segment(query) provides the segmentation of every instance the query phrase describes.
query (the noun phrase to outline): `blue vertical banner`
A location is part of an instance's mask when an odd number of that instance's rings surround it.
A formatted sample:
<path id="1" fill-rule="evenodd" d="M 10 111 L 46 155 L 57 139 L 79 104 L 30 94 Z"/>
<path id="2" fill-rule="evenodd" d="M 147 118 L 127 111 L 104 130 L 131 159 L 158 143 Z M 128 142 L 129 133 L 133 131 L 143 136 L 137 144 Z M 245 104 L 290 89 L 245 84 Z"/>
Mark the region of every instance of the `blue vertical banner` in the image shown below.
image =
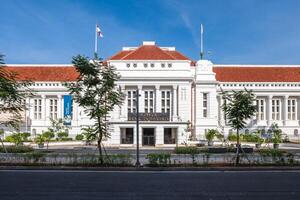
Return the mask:
<path id="1" fill-rule="evenodd" d="M 72 96 L 70 95 L 65 95 L 63 96 L 64 104 L 64 125 L 71 125 L 72 117 Z"/>

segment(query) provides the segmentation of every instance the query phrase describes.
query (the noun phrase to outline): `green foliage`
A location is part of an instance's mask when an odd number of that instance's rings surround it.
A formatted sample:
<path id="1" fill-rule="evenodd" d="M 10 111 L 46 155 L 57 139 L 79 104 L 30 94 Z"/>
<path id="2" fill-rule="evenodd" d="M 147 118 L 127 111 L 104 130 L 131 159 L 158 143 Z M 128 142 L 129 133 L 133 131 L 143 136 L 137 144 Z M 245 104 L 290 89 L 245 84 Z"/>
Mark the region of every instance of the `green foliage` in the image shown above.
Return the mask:
<path id="1" fill-rule="evenodd" d="M 250 134 L 241 134 L 241 140 L 247 142 L 257 142 L 258 140 L 258 136 L 254 134 L 248 133 Z"/>
<path id="2" fill-rule="evenodd" d="M 254 104 L 255 99 L 255 95 L 252 91 L 245 88 L 244 90 L 236 91 L 233 90 L 231 93 L 226 92 L 222 92 L 222 97 L 224 100 L 224 104 L 223 102 L 222 108 L 226 116 L 227 123 L 235 130 L 236 130 L 236 136 L 237 146 L 240 146 L 240 137 L 239 132 L 240 130 L 245 128 L 247 123 L 246 120 L 250 119 L 255 113 L 257 108 Z M 237 153 L 236 158 L 235 165 L 238 165 L 240 160 L 239 153 L 239 148 L 237 148 Z"/>
<path id="3" fill-rule="evenodd" d="M 244 89 L 246 90 L 236 91 L 232 91 L 232 93 L 224 92 L 222 97 L 224 100 L 224 104 L 222 105 L 222 109 L 224 110 L 229 125 L 234 129 L 238 131 L 246 127 L 246 120 L 250 118 L 254 115 L 256 111 L 256 107 L 253 102 L 255 101 L 255 97 L 254 93 L 250 90 Z"/>
<path id="4" fill-rule="evenodd" d="M 57 135 L 57 139 L 60 141 L 64 141 L 68 138 L 69 134 L 66 132 L 58 132 Z"/>
<path id="5" fill-rule="evenodd" d="M 21 145 L 23 140 L 22 139 L 22 134 L 20 133 L 14 132 L 16 133 L 13 133 L 5 138 L 5 141 L 13 143 L 17 146 Z"/>
<path id="6" fill-rule="evenodd" d="M 82 134 L 77 134 L 75 138 L 76 140 L 81 141 L 84 139 L 84 135 Z"/>
<path id="7" fill-rule="evenodd" d="M 205 135 L 205 138 L 209 141 L 213 141 L 213 140 L 216 136 L 220 134 L 218 130 L 214 129 L 208 129 L 208 130 Z"/>
<path id="8" fill-rule="evenodd" d="M 28 81 L 23 81 L 17 80 L 18 74 L 7 70 L 4 65 L 4 55 L 0 54 L 0 103 L 1 101 L 0 108 L 0 113 L 9 113 L 9 119 L 0 121 L 0 125 L 9 126 L 13 127 L 17 131 L 19 130 L 21 121 L 22 121 L 22 117 L 21 113 L 26 109 L 26 98 L 32 96 L 32 92 L 29 88 L 32 82 Z"/>
<path id="9" fill-rule="evenodd" d="M 67 132 L 65 131 L 69 128 L 66 126 L 65 126 L 62 118 L 56 119 L 54 119 L 50 118 L 50 121 L 51 125 L 48 129 L 49 131 L 54 133 L 55 134 L 59 133 L 60 132 Z"/>
<path id="10" fill-rule="evenodd" d="M 237 140 L 237 136 L 236 133 L 232 132 L 230 134 L 229 132 L 228 139 L 230 141 L 236 141 Z"/>
<path id="11" fill-rule="evenodd" d="M 92 126 L 88 126 L 86 127 L 85 127 L 81 129 L 82 131 L 82 135 L 84 135 L 86 143 L 89 144 L 92 142 L 96 140 L 96 136 L 94 128 Z"/>
<path id="12" fill-rule="evenodd" d="M 123 95 L 120 91 L 116 86 L 116 81 L 120 78 L 116 72 L 114 67 L 109 65 L 105 66 L 103 62 L 96 60 L 90 61 L 90 59 L 83 56 L 79 55 L 75 57 L 74 56 L 72 62 L 76 69 L 79 74 L 78 78 L 76 82 L 66 84 L 66 86 L 69 90 L 70 94 L 73 95 L 74 99 L 79 105 L 80 107 L 84 108 L 87 115 L 92 120 L 96 122 L 93 126 L 93 130 L 90 134 L 94 136 L 88 136 L 91 138 L 93 137 L 97 139 L 97 145 L 101 159 L 102 164 L 103 163 L 102 154 L 102 149 L 101 145 L 104 137 L 109 138 L 110 134 L 107 127 L 106 116 L 113 110 L 116 105 L 120 105 L 122 103 Z"/>
<path id="13" fill-rule="evenodd" d="M 278 124 L 274 123 L 271 125 L 271 129 L 270 129 L 272 133 L 272 141 L 274 144 L 278 144 L 282 142 L 282 131 L 283 130 L 279 129 Z"/>
<path id="14" fill-rule="evenodd" d="M 24 162 L 30 162 L 30 161 L 34 163 L 39 163 L 37 162 L 45 161 L 45 158 L 44 158 L 46 155 L 46 153 L 38 151 L 33 151 L 35 152 L 27 153 L 23 156 L 25 156 L 25 160 L 27 160 Z"/>
<path id="15" fill-rule="evenodd" d="M 146 159 L 150 160 L 149 161 L 149 165 L 152 166 L 166 166 L 171 164 L 171 154 L 169 153 L 150 153 L 152 154 L 147 154 Z"/>
<path id="16" fill-rule="evenodd" d="M 132 160 L 132 156 L 129 154 L 110 154 L 112 155 L 107 155 L 104 159 L 104 160 L 107 165 L 114 166 L 131 166 L 133 161 Z"/>
<path id="17" fill-rule="evenodd" d="M 191 154 L 189 155 L 194 154 L 199 154 L 200 152 L 199 148 L 195 147 L 191 147 L 193 146 L 189 147 L 176 147 L 175 150 L 175 154 Z"/>
<path id="18" fill-rule="evenodd" d="M 25 146 L 21 145 L 22 146 L 7 146 L 5 147 L 7 151 L 7 153 L 23 153 L 35 151 L 34 150 L 33 148 L 29 146 Z M 5 153 L 5 149 L 2 147 L 0 147 L 0 153 Z"/>
<path id="19" fill-rule="evenodd" d="M 27 138 L 29 138 L 31 134 L 28 132 L 24 132 L 20 133 L 21 135 L 22 141 L 25 142 L 29 141 L 29 139 Z"/>
<path id="20" fill-rule="evenodd" d="M 35 138 L 35 142 L 38 144 L 44 144 L 45 140 L 45 137 L 43 135 L 39 134 L 37 134 Z"/>
<path id="21" fill-rule="evenodd" d="M 46 131 L 42 133 L 42 135 L 44 138 L 46 142 L 51 142 L 49 141 L 55 137 L 55 134 L 52 132 L 50 131 Z"/>

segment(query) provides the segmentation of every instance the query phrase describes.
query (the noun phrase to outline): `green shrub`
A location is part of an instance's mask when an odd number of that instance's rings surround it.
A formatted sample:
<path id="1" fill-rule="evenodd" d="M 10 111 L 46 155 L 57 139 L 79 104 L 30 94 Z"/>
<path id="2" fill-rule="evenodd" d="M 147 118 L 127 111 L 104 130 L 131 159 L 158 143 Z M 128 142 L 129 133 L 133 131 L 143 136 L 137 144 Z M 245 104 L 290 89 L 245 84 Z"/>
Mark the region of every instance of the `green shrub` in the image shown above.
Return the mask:
<path id="1" fill-rule="evenodd" d="M 237 136 L 236 133 L 229 133 L 228 138 L 229 141 L 236 141 L 237 140 Z"/>
<path id="2" fill-rule="evenodd" d="M 69 134 L 66 132 L 58 132 L 57 135 L 57 139 L 60 141 L 65 141 L 65 138 L 68 138 Z"/>
<path id="3" fill-rule="evenodd" d="M 6 146 L 6 149 L 8 153 L 25 153 L 34 151 L 34 149 L 32 147 L 28 146 L 24 146 L 20 145 L 22 146 Z M 0 153 L 5 153 L 5 149 L 4 151 L 3 147 L 0 147 Z"/>
<path id="4" fill-rule="evenodd" d="M 150 160 L 149 161 L 149 165 L 152 166 L 166 166 L 171 164 L 171 154 L 169 153 L 150 153 L 152 154 L 147 154 L 146 159 Z"/>
<path id="5" fill-rule="evenodd" d="M 10 142 L 15 144 L 17 146 L 22 144 L 22 137 L 21 133 L 12 133 L 12 134 L 6 137 L 5 140 L 6 142 Z"/>
<path id="6" fill-rule="evenodd" d="M 208 130 L 205 134 L 205 138 L 209 141 L 213 141 L 214 138 L 219 134 L 218 130 L 214 129 L 208 129 Z"/>
<path id="7" fill-rule="evenodd" d="M 112 155 L 107 155 L 104 159 L 105 163 L 109 165 L 116 166 L 131 166 L 132 164 L 132 156 L 129 154 L 110 154 Z"/>
<path id="8" fill-rule="evenodd" d="M 69 137 L 64 138 L 66 137 L 62 138 L 61 137 L 61 141 L 72 141 L 74 139 Z"/>
<path id="9" fill-rule="evenodd" d="M 83 134 L 79 134 L 77 135 L 76 135 L 75 139 L 81 141 L 84 139 L 84 135 Z"/>
<path id="10" fill-rule="evenodd" d="M 19 134 L 21 134 L 22 141 L 26 142 L 30 140 L 27 138 L 29 138 L 31 134 L 27 132 L 23 132 Z"/>
<path id="11" fill-rule="evenodd" d="M 175 154 L 198 154 L 200 153 L 200 149 L 196 148 L 198 147 L 194 147 L 190 146 L 192 147 L 176 147 L 175 150 Z"/>
<path id="12" fill-rule="evenodd" d="M 247 134 L 241 134 L 241 141 L 250 142 L 257 142 L 258 140 L 258 136 L 254 134 L 249 134 L 251 133 Z"/>

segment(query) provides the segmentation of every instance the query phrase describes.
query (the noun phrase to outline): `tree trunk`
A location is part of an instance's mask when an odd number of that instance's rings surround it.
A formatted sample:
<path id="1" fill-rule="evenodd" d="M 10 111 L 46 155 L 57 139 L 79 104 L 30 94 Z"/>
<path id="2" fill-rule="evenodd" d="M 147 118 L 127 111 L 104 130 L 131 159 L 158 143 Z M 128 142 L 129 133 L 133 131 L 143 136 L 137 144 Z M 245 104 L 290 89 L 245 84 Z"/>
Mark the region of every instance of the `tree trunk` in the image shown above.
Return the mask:
<path id="1" fill-rule="evenodd" d="M 100 164 L 103 165 L 104 163 L 103 155 L 102 154 L 101 139 L 99 136 L 97 143 L 97 146 L 99 153 Z"/>
<path id="2" fill-rule="evenodd" d="M 237 130 L 237 142 L 236 149 L 237 147 L 236 154 L 235 166 L 238 166 L 240 161 L 240 152 L 239 152 L 241 147 L 240 143 L 240 139 L 239 130 Z"/>
<path id="3" fill-rule="evenodd" d="M 98 119 L 98 125 L 99 131 L 98 135 L 97 146 L 99 153 L 100 164 L 102 165 L 104 164 L 104 160 L 103 157 L 101 144 L 103 135 L 102 132 L 101 122 L 101 118 L 99 116 Z"/>

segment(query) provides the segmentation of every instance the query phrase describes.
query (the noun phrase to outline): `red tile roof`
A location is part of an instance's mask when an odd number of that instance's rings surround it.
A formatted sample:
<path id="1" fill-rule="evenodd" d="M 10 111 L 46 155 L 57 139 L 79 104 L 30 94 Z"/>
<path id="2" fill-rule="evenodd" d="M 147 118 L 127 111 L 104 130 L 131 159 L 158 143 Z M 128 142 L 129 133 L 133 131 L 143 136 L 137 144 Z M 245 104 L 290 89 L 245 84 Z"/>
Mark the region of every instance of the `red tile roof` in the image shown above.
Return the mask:
<path id="1" fill-rule="evenodd" d="M 8 66 L 4 68 L 9 71 L 13 72 L 17 74 L 17 80 L 21 80 L 40 81 L 59 81 L 57 82 L 64 81 L 75 81 L 79 75 L 75 68 L 76 67 L 68 66 L 70 67 L 62 66 Z"/>
<path id="2" fill-rule="evenodd" d="M 261 66 L 250 66 L 240 67 L 234 66 L 230 67 L 230 66 L 223 67 L 215 65 L 213 68 L 213 70 L 216 74 L 217 81 L 224 82 L 300 82 L 300 66 L 288 67 L 271 66 L 267 67 Z"/>
<path id="3" fill-rule="evenodd" d="M 155 45 L 143 45 L 133 50 L 124 50 L 119 52 L 113 56 L 108 59 L 109 60 L 191 60 L 177 51 L 163 49 Z"/>

